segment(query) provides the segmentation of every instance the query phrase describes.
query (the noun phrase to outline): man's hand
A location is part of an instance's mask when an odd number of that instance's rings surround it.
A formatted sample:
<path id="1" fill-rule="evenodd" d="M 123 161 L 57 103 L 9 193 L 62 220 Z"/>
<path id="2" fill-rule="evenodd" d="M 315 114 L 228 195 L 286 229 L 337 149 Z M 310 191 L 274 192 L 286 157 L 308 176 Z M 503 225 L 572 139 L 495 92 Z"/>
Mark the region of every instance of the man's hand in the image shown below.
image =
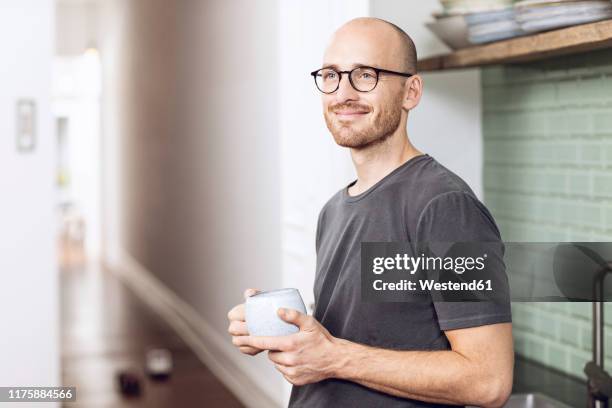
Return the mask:
<path id="1" fill-rule="evenodd" d="M 243 347 L 249 347 L 260 350 L 262 349 L 269 350 L 268 356 L 275 366 L 289 382 L 295 385 L 302 385 L 317 382 L 332 377 L 335 369 L 336 360 L 334 354 L 336 347 L 335 339 L 317 320 L 312 317 L 291 309 L 279 309 L 278 314 L 283 320 L 299 327 L 299 332 L 288 336 L 268 337 L 245 336 L 238 339 L 238 346 Z"/>
<path id="2" fill-rule="evenodd" d="M 242 353 L 254 356 L 264 350 L 249 346 L 241 346 L 241 338 L 249 335 L 245 319 L 245 315 L 244 302 L 231 309 L 228 313 L 228 318 L 230 322 L 228 329 L 228 332 L 233 336 L 232 339 L 233 344 L 239 348 Z M 246 289 L 244 293 L 244 298 L 252 296 L 259 291 L 255 289 Z"/>

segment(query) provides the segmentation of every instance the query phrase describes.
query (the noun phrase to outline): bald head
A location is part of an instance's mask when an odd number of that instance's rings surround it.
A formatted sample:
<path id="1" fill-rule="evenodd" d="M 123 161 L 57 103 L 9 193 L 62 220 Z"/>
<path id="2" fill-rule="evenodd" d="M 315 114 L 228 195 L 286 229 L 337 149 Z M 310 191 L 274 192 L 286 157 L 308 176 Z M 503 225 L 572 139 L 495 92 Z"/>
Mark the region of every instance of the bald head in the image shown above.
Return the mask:
<path id="1" fill-rule="evenodd" d="M 323 69 L 313 72 L 317 86 L 321 90 L 320 83 L 326 81 L 331 87 L 336 86 L 335 91 L 321 93 L 326 124 L 338 145 L 358 150 L 368 149 L 372 146 L 384 144 L 390 138 L 405 138 L 408 112 L 418 104 L 422 90 L 421 76 L 416 75 L 417 56 L 413 41 L 404 31 L 392 23 L 376 18 L 357 18 L 346 23 L 336 31 L 326 49 L 323 62 Z M 363 81 L 367 81 L 369 90 L 355 85 L 357 81 L 363 85 Z M 381 71 L 364 69 L 365 67 L 377 68 Z M 400 73 L 414 74 L 412 76 Z"/>
<path id="2" fill-rule="evenodd" d="M 347 45 L 360 47 L 357 43 L 362 44 L 363 58 L 378 59 L 380 64 L 385 64 L 384 68 L 415 74 L 417 69 L 417 55 L 414 43 L 408 34 L 398 26 L 382 19 L 370 17 L 360 17 L 346 23 L 335 32 L 326 51 L 326 61 L 330 54 L 337 55 L 338 48 L 347 48 Z M 357 61 L 365 63 L 367 61 Z"/>

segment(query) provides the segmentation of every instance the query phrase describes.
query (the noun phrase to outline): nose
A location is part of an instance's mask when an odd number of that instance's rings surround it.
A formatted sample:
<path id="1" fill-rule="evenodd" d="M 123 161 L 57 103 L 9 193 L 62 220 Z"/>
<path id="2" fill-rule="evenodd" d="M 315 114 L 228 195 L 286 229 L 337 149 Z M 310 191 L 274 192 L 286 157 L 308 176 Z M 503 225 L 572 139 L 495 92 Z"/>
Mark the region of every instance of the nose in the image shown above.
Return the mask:
<path id="1" fill-rule="evenodd" d="M 336 96 L 337 102 L 345 102 L 351 100 L 358 100 L 358 91 L 355 90 L 350 83 L 349 74 L 343 74 L 340 80 L 339 87 L 336 92 Z"/>

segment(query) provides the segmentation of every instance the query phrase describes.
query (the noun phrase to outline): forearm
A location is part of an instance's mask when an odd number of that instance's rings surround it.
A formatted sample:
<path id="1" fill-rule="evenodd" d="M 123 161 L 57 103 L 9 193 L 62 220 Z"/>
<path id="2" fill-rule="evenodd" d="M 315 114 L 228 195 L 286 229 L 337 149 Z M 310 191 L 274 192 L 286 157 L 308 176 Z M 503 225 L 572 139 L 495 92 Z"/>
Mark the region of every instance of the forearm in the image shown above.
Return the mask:
<path id="1" fill-rule="evenodd" d="M 374 348 L 338 339 L 337 344 L 338 365 L 334 377 L 355 382 L 370 388 L 396 396 L 437 403 L 454 404 L 471 404 L 483 406 L 496 406 L 495 396 L 495 380 L 479 362 L 475 362 L 452 350 L 436 351 L 399 351 Z"/>

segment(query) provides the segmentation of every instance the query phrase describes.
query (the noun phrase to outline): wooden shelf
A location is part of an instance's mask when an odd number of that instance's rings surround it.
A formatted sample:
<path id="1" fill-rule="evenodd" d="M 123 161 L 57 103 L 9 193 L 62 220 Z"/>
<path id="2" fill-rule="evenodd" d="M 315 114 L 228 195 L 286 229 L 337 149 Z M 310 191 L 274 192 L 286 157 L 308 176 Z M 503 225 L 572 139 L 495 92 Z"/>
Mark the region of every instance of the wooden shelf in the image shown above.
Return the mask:
<path id="1" fill-rule="evenodd" d="M 611 47 L 612 47 L 612 19 L 592 23 L 530 35 L 463 49 L 447 54 L 426 58 L 418 61 L 418 70 L 424 72 L 439 71 L 506 63 L 523 62 Z"/>

